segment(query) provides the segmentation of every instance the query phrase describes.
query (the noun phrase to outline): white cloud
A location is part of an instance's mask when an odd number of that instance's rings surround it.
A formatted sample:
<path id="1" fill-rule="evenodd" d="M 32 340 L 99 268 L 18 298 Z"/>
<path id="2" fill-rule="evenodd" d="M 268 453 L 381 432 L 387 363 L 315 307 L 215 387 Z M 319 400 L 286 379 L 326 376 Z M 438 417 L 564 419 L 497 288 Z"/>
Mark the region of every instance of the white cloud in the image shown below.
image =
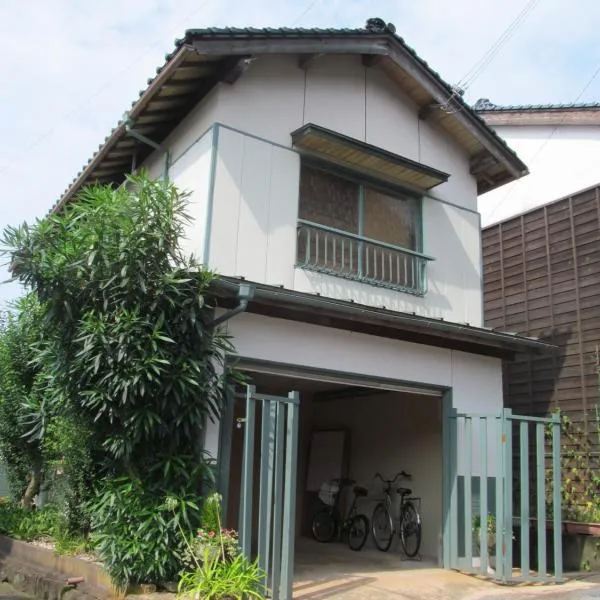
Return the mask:
<path id="1" fill-rule="evenodd" d="M 174 41 L 186 28 L 214 26 L 304 26 L 361 27 L 367 17 L 380 16 L 396 25 L 399 34 L 449 82 L 457 82 L 481 57 L 525 5 L 525 0 L 381 0 L 368 4 L 354 0 L 255 1 L 251 3 L 229 0 L 105 0 L 85 3 L 78 0 L 35 0 L 2 4 L 0 23 L 0 52 L 4 59 L 0 101 L 5 117 L 0 123 L 0 228 L 43 215 L 93 153 L 170 50 Z M 595 0 L 578 0 L 564 10 L 564 0 L 543 0 L 466 94 L 471 102 L 484 95 L 497 103 L 571 102 L 600 62 L 600 50 L 594 40 L 600 25 L 600 4 Z M 600 98 L 600 77 L 587 93 L 584 99 Z M 18 293 L 15 287 L 0 286 L 0 301 Z M 0 270 L 0 282 L 7 277 L 5 271 Z"/>

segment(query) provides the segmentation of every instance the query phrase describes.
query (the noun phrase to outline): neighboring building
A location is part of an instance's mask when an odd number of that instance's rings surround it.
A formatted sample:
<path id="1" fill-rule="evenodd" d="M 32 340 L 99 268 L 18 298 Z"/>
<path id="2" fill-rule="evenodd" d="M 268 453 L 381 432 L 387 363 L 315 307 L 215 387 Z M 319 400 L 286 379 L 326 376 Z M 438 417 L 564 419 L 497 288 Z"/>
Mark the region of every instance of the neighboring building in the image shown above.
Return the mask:
<path id="1" fill-rule="evenodd" d="M 526 159 L 531 174 L 522 180 L 481 196 L 479 206 L 483 219 L 485 321 L 488 326 L 540 337 L 556 345 L 557 352 L 536 358 L 522 357 L 506 365 L 505 388 L 505 404 L 522 413 L 545 415 L 557 407 L 569 413 L 587 429 L 589 420 L 597 421 L 598 390 L 597 353 L 600 340 L 600 104 L 517 106 L 501 107 L 480 99 L 475 107 L 482 118 Z M 596 442 L 595 430 L 592 426 L 592 442 Z"/>
<path id="2" fill-rule="evenodd" d="M 482 228 L 491 225 L 598 184 L 600 180 L 600 103 L 542 105 L 524 106 L 497 106 L 482 98 L 473 106 L 476 111 L 527 164 L 530 174 L 520 180 L 479 196 L 478 209 L 482 216 Z"/>
<path id="3" fill-rule="evenodd" d="M 188 31 L 131 108 L 127 120 L 116 127 L 62 197 L 60 205 L 73 200 L 82 186 L 94 181 L 119 184 L 130 169 L 143 165 L 190 191 L 191 224 L 184 242 L 187 249 L 222 276 L 213 291 L 234 342 L 238 364 L 267 398 L 252 395 L 249 406 L 258 405 L 260 454 L 251 441 L 253 412 L 232 399 L 220 424 L 209 427 L 204 444 L 219 459 L 220 485 L 228 504 L 227 523 L 248 531 L 253 518 L 250 489 L 254 463 L 260 534 L 269 529 L 273 493 L 283 501 L 284 549 L 292 546 L 294 532 L 305 534 L 319 480 L 347 473 L 373 488 L 376 471 L 391 475 L 404 468 L 413 473 L 412 492 L 422 498 L 424 555 L 456 568 L 458 538 L 470 548 L 472 503 L 462 503 L 456 492 L 460 477 L 483 472 L 501 484 L 506 478 L 496 451 L 501 435 L 492 417 L 487 438 L 469 440 L 489 458 L 473 457 L 453 441 L 451 412 L 500 415 L 502 408 L 502 362 L 520 352 L 546 351 L 547 346 L 537 340 L 483 328 L 482 257 L 477 196 L 525 175 L 527 167 L 389 27 L 375 20 L 366 30 L 214 29 Z M 345 443 L 319 446 L 314 435 L 323 430 L 339 430 Z M 272 397 L 298 391 L 301 405 L 277 402 Z M 272 476 L 285 455 L 288 466 L 272 492 Z M 288 439 L 272 438 L 274 423 L 281 434 L 287 426 Z M 368 497 L 362 507 L 369 515 L 373 505 Z M 287 573 L 292 557 L 283 551 Z"/>

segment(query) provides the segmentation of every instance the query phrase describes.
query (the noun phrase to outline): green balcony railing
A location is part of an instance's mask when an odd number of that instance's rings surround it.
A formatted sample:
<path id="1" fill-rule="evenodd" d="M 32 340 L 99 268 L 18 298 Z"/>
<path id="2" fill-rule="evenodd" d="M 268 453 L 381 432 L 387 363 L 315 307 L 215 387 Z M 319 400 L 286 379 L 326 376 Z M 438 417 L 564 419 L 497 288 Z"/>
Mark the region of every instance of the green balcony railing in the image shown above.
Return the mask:
<path id="1" fill-rule="evenodd" d="M 416 252 L 300 219 L 297 228 L 297 266 L 304 269 L 341 277 L 377 286 L 384 287 L 422 296 L 427 292 L 427 263 L 435 259 Z"/>

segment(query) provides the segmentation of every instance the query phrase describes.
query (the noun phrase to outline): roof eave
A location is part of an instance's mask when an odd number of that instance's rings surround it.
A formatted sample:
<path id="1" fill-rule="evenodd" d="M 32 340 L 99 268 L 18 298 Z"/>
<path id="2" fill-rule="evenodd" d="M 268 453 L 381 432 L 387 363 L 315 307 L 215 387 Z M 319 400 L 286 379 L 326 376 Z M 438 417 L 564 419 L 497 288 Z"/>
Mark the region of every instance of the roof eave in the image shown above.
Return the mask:
<path id="1" fill-rule="evenodd" d="M 127 134 L 125 121 L 121 120 L 105 140 L 97 152 L 69 186 L 52 210 L 57 212 L 86 184 L 86 180 L 109 152 L 119 139 Z M 162 87 L 179 65 L 190 48 L 182 44 L 175 51 L 168 60 L 163 68 L 139 97 L 133 104 L 131 110 L 127 112 L 128 119 L 135 121 L 155 92 Z"/>
<path id="2" fill-rule="evenodd" d="M 221 277 L 214 282 L 213 291 L 216 297 L 235 299 L 240 282 L 254 287 L 254 296 L 248 306 L 247 311 L 321 325 L 327 322 L 328 326 L 368 333 L 396 339 L 406 339 L 409 333 L 408 341 L 415 341 L 415 336 L 427 340 L 437 340 L 437 344 L 423 341 L 415 343 L 428 343 L 442 347 L 453 348 L 473 353 L 511 359 L 518 353 L 536 354 L 550 352 L 554 346 L 536 339 L 452 322 L 362 305 L 353 302 L 333 299 L 297 291 L 244 281 L 240 279 Z M 340 319 L 336 326 L 326 319 L 332 316 Z"/>

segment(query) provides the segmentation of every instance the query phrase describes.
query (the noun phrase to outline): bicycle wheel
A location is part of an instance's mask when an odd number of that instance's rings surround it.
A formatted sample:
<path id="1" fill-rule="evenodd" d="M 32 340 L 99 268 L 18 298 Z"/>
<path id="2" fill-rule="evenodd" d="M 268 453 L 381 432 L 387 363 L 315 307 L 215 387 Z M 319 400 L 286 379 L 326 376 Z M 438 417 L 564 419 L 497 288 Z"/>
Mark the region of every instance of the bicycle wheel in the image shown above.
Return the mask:
<path id="1" fill-rule="evenodd" d="M 369 523 L 367 517 L 363 515 L 357 515 L 349 522 L 348 533 L 348 537 L 347 539 L 348 545 L 352 550 L 357 551 L 361 550 L 367 541 L 369 530 Z"/>
<path id="2" fill-rule="evenodd" d="M 335 536 L 337 527 L 336 521 L 331 511 L 326 509 L 324 509 L 316 513 L 313 517 L 311 527 L 313 536 L 316 541 L 323 543 L 327 543 L 333 540 Z"/>
<path id="3" fill-rule="evenodd" d="M 384 552 L 388 551 L 391 545 L 394 531 L 392 519 L 384 503 L 379 503 L 374 510 L 372 520 L 372 531 L 374 540 L 376 545 L 379 550 Z"/>
<path id="4" fill-rule="evenodd" d="M 407 557 L 412 558 L 418 554 L 421 543 L 421 520 L 417 511 L 412 503 L 406 502 L 402 510 L 400 529 L 400 538 L 403 549 Z"/>

